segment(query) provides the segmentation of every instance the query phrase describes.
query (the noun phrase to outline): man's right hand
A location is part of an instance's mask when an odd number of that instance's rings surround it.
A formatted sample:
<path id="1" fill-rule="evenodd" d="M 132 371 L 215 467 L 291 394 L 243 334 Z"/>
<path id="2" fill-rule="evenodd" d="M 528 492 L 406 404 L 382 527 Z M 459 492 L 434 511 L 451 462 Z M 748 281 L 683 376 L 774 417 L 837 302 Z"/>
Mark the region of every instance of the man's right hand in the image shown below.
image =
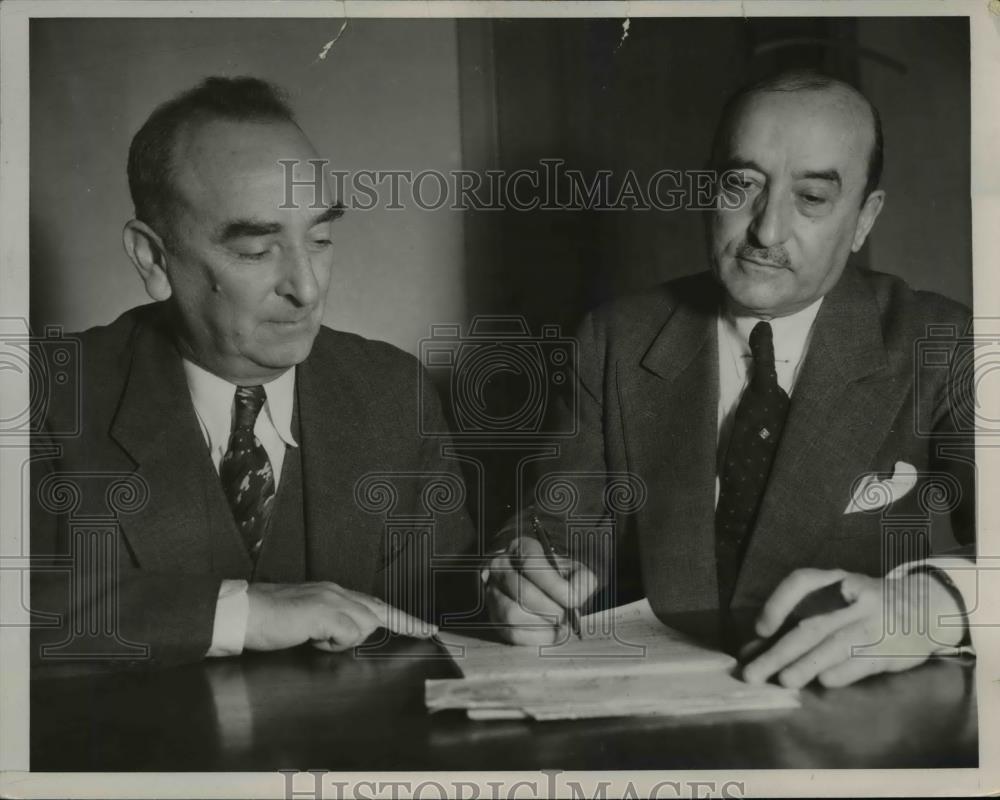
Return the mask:
<path id="1" fill-rule="evenodd" d="M 587 566 L 565 557 L 557 557 L 558 571 L 549 562 L 540 543 L 533 538 L 522 537 L 511 542 L 506 551 L 493 557 L 489 563 L 486 585 L 488 610 L 492 621 L 497 624 L 499 637 L 512 644 L 551 644 L 569 635 L 569 610 L 579 609 L 597 588 L 597 577 Z"/>
<path id="2" fill-rule="evenodd" d="M 437 627 L 396 609 L 380 599 L 341 587 L 331 581 L 295 584 L 251 583 L 248 589 L 249 613 L 244 647 L 248 650 L 278 650 L 310 642 L 319 649 L 334 652 L 341 651 L 361 644 L 378 628 L 383 627 L 395 633 L 427 639 L 437 632 Z"/>

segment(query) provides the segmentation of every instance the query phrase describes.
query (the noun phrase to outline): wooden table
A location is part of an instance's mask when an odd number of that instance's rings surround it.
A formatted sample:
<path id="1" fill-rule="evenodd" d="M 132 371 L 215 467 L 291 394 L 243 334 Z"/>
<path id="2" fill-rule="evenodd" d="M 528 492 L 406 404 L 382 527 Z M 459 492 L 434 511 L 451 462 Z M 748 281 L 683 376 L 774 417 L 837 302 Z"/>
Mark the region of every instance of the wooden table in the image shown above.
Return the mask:
<path id="1" fill-rule="evenodd" d="M 841 690 L 805 689 L 800 709 L 766 712 L 723 713 L 691 718 L 637 718 L 536 723 L 527 721 L 471 722 L 460 711 L 428 715 L 423 706 L 423 680 L 457 674 L 432 643 L 401 639 L 391 642 L 381 659 L 356 659 L 350 654 L 324 654 L 309 648 L 211 661 L 160 671 L 138 669 L 91 675 L 69 666 L 36 670 L 32 684 L 31 769 L 42 771 L 208 771 L 298 769 L 360 770 L 440 770 L 615 769 L 975 767 L 978 763 L 974 661 L 967 658 L 934 661 L 904 673 L 880 676 Z"/>

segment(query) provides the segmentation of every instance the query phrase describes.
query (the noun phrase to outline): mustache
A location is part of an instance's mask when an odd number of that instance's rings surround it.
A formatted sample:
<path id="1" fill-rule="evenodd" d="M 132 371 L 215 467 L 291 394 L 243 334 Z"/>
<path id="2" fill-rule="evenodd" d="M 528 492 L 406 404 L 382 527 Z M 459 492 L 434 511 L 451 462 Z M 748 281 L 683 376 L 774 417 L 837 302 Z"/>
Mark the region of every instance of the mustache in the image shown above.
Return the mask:
<path id="1" fill-rule="evenodd" d="M 757 248 L 750 245 L 745 241 L 737 248 L 736 257 L 769 263 L 782 267 L 789 267 L 791 264 L 791 259 L 786 249 L 781 245 L 765 248 Z"/>

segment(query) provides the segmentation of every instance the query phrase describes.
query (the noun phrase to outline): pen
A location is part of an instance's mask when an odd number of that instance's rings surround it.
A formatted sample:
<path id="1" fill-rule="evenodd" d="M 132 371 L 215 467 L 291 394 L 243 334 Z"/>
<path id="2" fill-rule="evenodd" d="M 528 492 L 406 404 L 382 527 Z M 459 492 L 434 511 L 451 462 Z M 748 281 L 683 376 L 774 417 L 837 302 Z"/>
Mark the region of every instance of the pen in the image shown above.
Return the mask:
<path id="1" fill-rule="evenodd" d="M 559 566 L 556 551 L 550 539 L 546 530 L 536 515 L 532 515 L 531 521 L 532 527 L 544 549 L 547 559 L 551 565 L 561 577 L 566 578 Z M 568 610 L 569 621 L 573 632 L 578 639 L 582 639 L 579 612 L 575 607 Z"/>

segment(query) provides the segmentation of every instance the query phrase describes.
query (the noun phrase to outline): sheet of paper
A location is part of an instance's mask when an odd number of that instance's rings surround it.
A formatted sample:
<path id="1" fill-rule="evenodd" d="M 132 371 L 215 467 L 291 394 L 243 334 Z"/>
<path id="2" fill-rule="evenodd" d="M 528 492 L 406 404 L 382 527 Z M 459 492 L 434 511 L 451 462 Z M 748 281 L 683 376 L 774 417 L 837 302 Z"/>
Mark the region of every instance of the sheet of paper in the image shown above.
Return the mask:
<path id="1" fill-rule="evenodd" d="M 798 692 L 773 685 L 751 686 L 722 671 L 708 671 L 665 675 L 641 674 L 622 676 L 602 675 L 521 681 L 453 680 L 427 681 L 426 699 L 428 710 L 466 709 L 472 719 L 493 719 L 527 717 L 541 720 L 654 715 L 686 715 L 717 712 L 794 708 L 799 705 Z"/>
<path id="2" fill-rule="evenodd" d="M 702 646 L 662 624 L 656 617 L 647 600 L 643 599 L 628 605 L 584 617 L 581 625 L 584 635 L 581 640 L 572 635 L 565 641 L 549 646 L 515 646 L 443 632 L 438 638 L 452 656 L 465 678 L 472 680 L 508 679 L 514 677 L 543 677 L 557 675 L 641 674 L 646 673 L 664 674 L 711 669 L 723 672 L 736 664 L 732 657 Z"/>

